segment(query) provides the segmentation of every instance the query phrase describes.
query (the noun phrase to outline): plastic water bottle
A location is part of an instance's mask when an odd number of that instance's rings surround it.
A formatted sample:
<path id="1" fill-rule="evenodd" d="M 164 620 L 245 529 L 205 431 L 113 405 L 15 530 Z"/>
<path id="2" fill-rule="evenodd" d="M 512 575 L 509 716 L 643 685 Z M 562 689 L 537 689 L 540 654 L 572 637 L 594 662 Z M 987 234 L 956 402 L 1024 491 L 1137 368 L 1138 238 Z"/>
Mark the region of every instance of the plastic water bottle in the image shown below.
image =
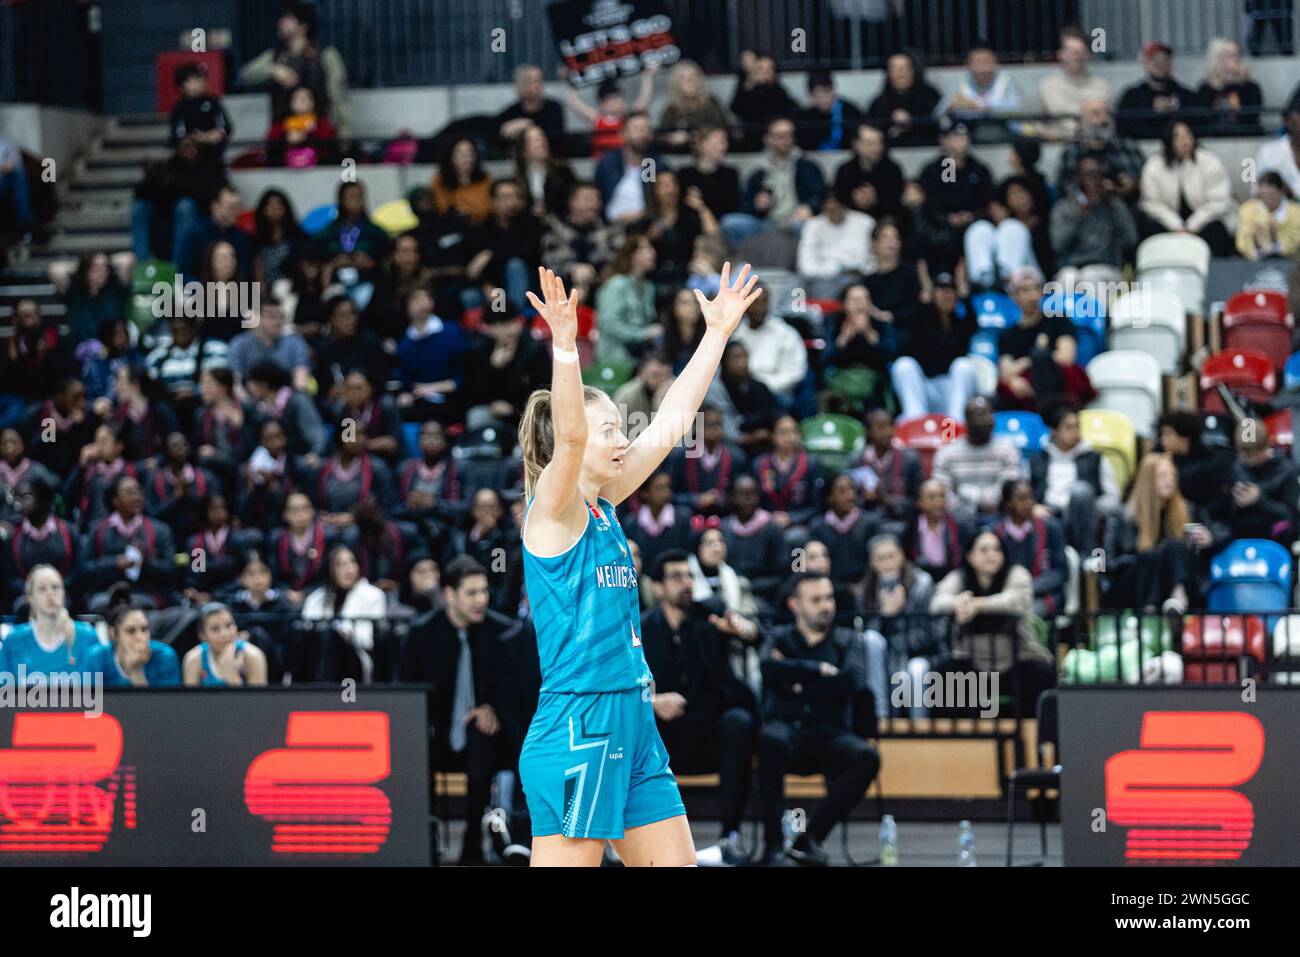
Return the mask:
<path id="1" fill-rule="evenodd" d="M 783 812 L 781 824 L 783 837 L 783 845 L 788 848 L 792 846 L 797 835 L 795 831 L 793 811 L 788 809 Z"/>
<path id="2" fill-rule="evenodd" d="M 880 862 L 882 866 L 897 866 L 898 862 L 897 841 L 897 826 L 893 816 L 887 814 L 882 817 L 879 830 L 880 849 Z"/>
<path id="3" fill-rule="evenodd" d="M 962 820 L 959 824 L 959 867 L 973 867 L 977 866 L 975 854 L 975 837 L 970 820 Z"/>

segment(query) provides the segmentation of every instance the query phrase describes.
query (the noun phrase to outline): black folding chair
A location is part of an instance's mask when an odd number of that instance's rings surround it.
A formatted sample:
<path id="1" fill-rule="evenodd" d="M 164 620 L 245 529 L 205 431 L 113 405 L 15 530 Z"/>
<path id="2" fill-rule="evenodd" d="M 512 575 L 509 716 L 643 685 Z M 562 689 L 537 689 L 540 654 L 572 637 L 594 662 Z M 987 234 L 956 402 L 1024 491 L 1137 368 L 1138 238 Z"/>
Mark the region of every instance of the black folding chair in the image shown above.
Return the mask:
<path id="1" fill-rule="evenodd" d="M 1017 768 L 1008 779 L 1007 841 L 1006 866 L 1012 867 L 1015 818 L 1015 798 L 1018 790 L 1038 790 L 1041 798 L 1049 788 L 1060 792 L 1062 769 L 1059 747 L 1057 693 L 1054 689 L 1042 692 L 1037 703 L 1037 744 L 1038 766 Z M 1041 859 L 1030 866 L 1040 866 L 1044 863 L 1047 852 L 1046 816 L 1040 822 Z M 1054 746 L 1057 763 L 1050 767 L 1045 766 L 1045 745 L 1049 742 Z"/>

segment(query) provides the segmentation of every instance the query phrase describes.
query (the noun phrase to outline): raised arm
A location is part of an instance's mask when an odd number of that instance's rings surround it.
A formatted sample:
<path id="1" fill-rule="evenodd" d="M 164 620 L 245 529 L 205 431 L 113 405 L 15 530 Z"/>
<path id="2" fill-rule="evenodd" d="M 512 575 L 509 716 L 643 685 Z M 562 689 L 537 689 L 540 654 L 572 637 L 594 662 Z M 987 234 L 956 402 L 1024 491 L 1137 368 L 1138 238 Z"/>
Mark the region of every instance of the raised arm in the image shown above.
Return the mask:
<path id="1" fill-rule="evenodd" d="M 654 471 L 688 431 L 719 366 L 725 345 L 749 307 L 762 292 L 756 288 L 758 276 L 750 273 L 748 264 L 743 267 L 734 284 L 730 282 L 730 262 L 722 267 L 720 293 L 710 302 L 698 288 L 694 290 L 706 323 L 706 331 L 690 361 L 666 393 L 654 418 L 631 445 L 624 459 L 623 474 L 600 490 L 602 497 L 616 504 L 628 497 Z"/>
<path id="2" fill-rule="evenodd" d="M 576 531 L 575 506 L 581 499 L 578 485 L 588 434 L 579 362 L 556 361 L 553 365 L 551 392 L 551 413 L 555 447 L 550 461 L 543 469 L 534 490 L 535 497 L 529 517 L 539 519 L 543 527 L 534 541 L 545 547 L 545 541 L 563 535 L 563 530 Z M 562 280 L 550 270 L 538 268 L 544 304 L 530 291 L 526 294 L 531 304 L 544 318 L 551 330 L 553 347 L 557 351 L 576 353 L 577 307 L 581 295 L 575 288 L 571 297 L 566 295 Z"/>

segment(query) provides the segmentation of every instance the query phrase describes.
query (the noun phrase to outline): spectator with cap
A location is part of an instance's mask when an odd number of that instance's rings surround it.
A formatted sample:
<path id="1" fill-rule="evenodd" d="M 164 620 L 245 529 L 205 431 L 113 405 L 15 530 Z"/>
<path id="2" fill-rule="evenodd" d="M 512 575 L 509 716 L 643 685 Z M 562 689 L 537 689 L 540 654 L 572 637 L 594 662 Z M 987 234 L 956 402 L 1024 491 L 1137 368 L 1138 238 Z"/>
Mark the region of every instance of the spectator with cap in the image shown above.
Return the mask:
<path id="1" fill-rule="evenodd" d="M 1196 114 L 1202 107 L 1197 94 L 1177 81 L 1173 76 L 1173 49 L 1162 41 L 1151 41 L 1142 46 L 1141 57 L 1146 76 L 1142 80 L 1128 88 L 1121 94 L 1116 111 L 1120 130 L 1123 134 L 1138 137 L 1150 131 L 1155 126 L 1177 114 Z"/>
<path id="2" fill-rule="evenodd" d="M 1233 245 L 1225 221 L 1232 209 L 1231 181 L 1222 161 L 1210 150 L 1201 145 L 1192 127 L 1184 120 L 1174 120 L 1162 136 L 1162 150 L 1147 161 L 1141 176 L 1139 208 L 1146 218 L 1146 233 L 1172 232 L 1196 235 L 1206 241 L 1213 256 L 1230 257 Z"/>
<path id="3" fill-rule="evenodd" d="M 1109 103 L 1112 94 L 1107 80 L 1088 70 L 1089 48 L 1088 37 L 1076 26 L 1067 26 L 1061 30 L 1059 47 L 1057 54 L 1058 69 L 1045 75 L 1039 82 L 1039 96 L 1044 113 L 1058 119 L 1047 128 L 1047 137 L 1053 140 L 1068 141 L 1075 135 L 1084 102 L 1091 100 Z"/>
<path id="4" fill-rule="evenodd" d="M 858 125 L 850 145 L 853 154 L 837 168 L 833 182 L 834 193 L 848 209 L 866 213 L 878 221 L 884 216 L 896 217 L 901 211 L 904 180 L 901 169 L 889 154 L 884 132 L 874 124 L 865 122 Z"/>
<path id="5" fill-rule="evenodd" d="M 1043 418 L 1052 434 L 1046 448 L 1034 451 L 1029 460 L 1029 478 L 1032 485 L 1038 514 L 1054 516 L 1065 523 L 1068 543 L 1083 557 L 1090 557 L 1096 545 L 1099 523 L 1121 507 L 1121 491 L 1113 466 L 1108 458 L 1096 450 L 1081 436 L 1077 409 L 1072 403 L 1062 401 L 1050 404 L 1043 412 Z"/>
<path id="6" fill-rule="evenodd" d="M 1259 175 L 1269 171 L 1276 172 L 1288 186 L 1293 196 L 1300 196 L 1300 88 L 1285 107 L 1283 118 L 1285 129 L 1284 134 L 1261 145 L 1257 153 L 1256 170 Z"/>
<path id="7" fill-rule="evenodd" d="M 219 98 L 208 94 L 208 75 L 206 66 L 201 63 L 187 63 L 177 67 L 174 74 L 174 81 L 181 95 L 169 114 L 169 147 L 175 150 L 181 140 L 188 138 L 193 139 L 199 146 L 199 163 L 218 179 L 224 178 L 223 153 L 233 134 L 233 125 Z"/>
<path id="8" fill-rule="evenodd" d="M 833 74 L 829 70 L 817 69 L 809 72 L 807 81 L 809 106 L 796 112 L 793 117 L 797 130 L 797 140 L 800 148 L 809 151 L 846 149 L 862 117 L 857 107 L 836 93 Z"/>
<path id="9" fill-rule="evenodd" d="M 994 419 L 992 404 L 985 397 L 975 396 L 968 402 L 965 411 L 966 434 L 942 442 L 934 458 L 932 476 L 943 486 L 949 497 L 949 506 L 960 520 L 978 519 L 990 525 L 1001 501 L 1002 484 L 1008 480 L 1020 477 L 1021 469 L 1020 454 L 1008 440 L 993 435 Z"/>
<path id="10" fill-rule="evenodd" d="M 1022 96 L 1019 85 L 1011 74 L 1000 66 L 996 52 L 987 40 L 977 39 L 971 45 L 967 54 L 966 71 L 960 75 L 955 88 L 942 100 L 937 109 L 938 115 L 949 114 L 966 122 L 1018 112 L 1021 108 Z"/>
<path id="11" fill-rule="evenodd" d="M 989 203 L 994 197 L 995 182 L 989 169 L 970 153 L 970 138 L 967 125 L 944 115 L 939 124 L 941 154 L 924 167 L 918 179 L 925 196 L 918 229 L 921 254 L 931 273 L 955 272 L 963 254 L 963 238 L 968 227 L 977 219 L 987 214 Z"/>

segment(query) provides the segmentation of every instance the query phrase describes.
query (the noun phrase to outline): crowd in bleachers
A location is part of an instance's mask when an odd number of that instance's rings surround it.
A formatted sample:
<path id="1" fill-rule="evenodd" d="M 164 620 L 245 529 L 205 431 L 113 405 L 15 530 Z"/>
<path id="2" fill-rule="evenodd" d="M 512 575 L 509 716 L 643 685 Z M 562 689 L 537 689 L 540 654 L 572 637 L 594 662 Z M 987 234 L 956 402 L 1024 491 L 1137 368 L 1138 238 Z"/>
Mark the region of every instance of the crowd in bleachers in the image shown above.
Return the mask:
<path id="1" fill-rule="evenodd" d="M 1300 247 L 1300 99 L 1284 107 L 1285 133 L 1259 146 L 1257 194 L 1238 208 L 1214 135 L 1259 135 L 1272 124 L 1236 43 L 1216 40 L 1197 90 L 1174 81 L 1167 45 L 1143 48 L 1144 76 L 1118 97 L 1088 70 L 1087 37 L 1068 29 L 1040 95 L 1050 117 L 1020 120 L 1018 83 L 980 43 L 955 89 L 935 90 L 913 54 L 890 57 L 880 96 L 859 106 L 837 95 L 831 74 L 810 72 L 806 106 L 791 99 L 768 56 L 747 52 L 734 100 L 724 108 L 689 62 L 667 70 L 668 106 L 656 120 L 643 111 L 656 75 L 646 71 L 635 104 L 613 83 L 592 104 L 571 91 L 568 107 L 591 124 L 592 179 L 579 179 L 563 156 L 564 107 L 544 96 L 539 68 L 518 69 L 518 100 L 483 130 L 440 137 L 438 172 L 395 223 L 369 208 L 363 167 L 341 180 L 326 216 L 301 216 L 282 190 L 242 197 L 227 178 L 230 119 L 198 69 L 181 69 L 170 160 L 148 170 L 135 195 L 131 270 L 95 252 L 58 277 L 67 310 L 62 325 L 23 300 L 0 347 L 0 476 L 6 609 L 34 624 L 3 647 L 33 670 L 108 655 L 105 671 L 130 684 L 394 679 L 430 682 L 443 708 L 435 763 L 505 732 L 471 761 L 471 811 L 487 804 L 488 769 L 516 754 L 529 715 L 528 598 L 522 582 L 519 417 L 531 391 L 550 384 L 551 350 L 523 295 L 544 265 L 582 293 L 580 344 L 585 381 L 611 392 L 632 438 L 648 421 L 705 330 L 692 288 L 716 294 L 724 260 L 754 263 L 766 290 L 735 333 L 690 437 L 620 510 L 637 562 L 662 726 L 707 766 L 755 734 L 734 712 L 778 714 L 794 700 L 779 666 L 792 633 L 843 626 L 867 635 L 862 676 L 875 716 L 891 715 L 889 674 L 970 667 L 1007 673 L 1028 702 L 1057 676 L 1051 627 L 1061 614 L 1100 608 L 1181 615 L 1212 602 L 1215 556 L 1241 538 L 1293 543 L 1300 528 L 1300 487 L 1279 420 L 1262 415 L 1292 344 L 1286 297 L 1252 292 L 1224 318 L 1225 353 L 1207 358 L 1186 341 L 1211 256 L 1295 257 Z M 282 46 L 243 70 L 273 88 L 266 161 L 296 169 L 339 161 L 351 136 L 340 62 L 315 49 L 310 18 L 299 10 L 281 21 Z M 1006 133 L 1013 174 L 999 183 L 971 151 L 972 131 L 991 121 Z M 326 623 L 328 653 L 286 655 L 279 620 Z M 1162 377 L 1198 373 L 1202 410 L 1166 407 Z M 721 634 L 716 659 L 694 660 L 672 641 L 684 625 Z M 1051 291 L 1140 279 L 1130 305 Z M 109 615 L 116 653 L 65 621 L 66 611 Z M 905 177 L 890 150 L 934 143 L 938 152 L 917 178 Z M 387 659 L 376 652 L 395 620 L 417 623 L 403 650 Z M 173 280 L 205 283 L 200 304 L 152 291 Z M 473 656 L 473 703 L 457 694 L 457 655 Z M 829 181 L 807 152 L 851 150 Z M 148 631 L 193 635 L 184 662 Z M 1041 141 L 1064 144 L 1059 170 L 1039 171 Z M 831 619 L 816 602 L 806 576 L 830 578 Z M 762 152 L 746 178 L 728 163 L 728 150 Z M 724 833 L 737 829 L 735 778 L 728 778 Z M 1163 147 L 1147 161 L 1130 137 L 1159 135 Z M 489 176 L 486 157 L 511 156 L 512 174 Z"/>

